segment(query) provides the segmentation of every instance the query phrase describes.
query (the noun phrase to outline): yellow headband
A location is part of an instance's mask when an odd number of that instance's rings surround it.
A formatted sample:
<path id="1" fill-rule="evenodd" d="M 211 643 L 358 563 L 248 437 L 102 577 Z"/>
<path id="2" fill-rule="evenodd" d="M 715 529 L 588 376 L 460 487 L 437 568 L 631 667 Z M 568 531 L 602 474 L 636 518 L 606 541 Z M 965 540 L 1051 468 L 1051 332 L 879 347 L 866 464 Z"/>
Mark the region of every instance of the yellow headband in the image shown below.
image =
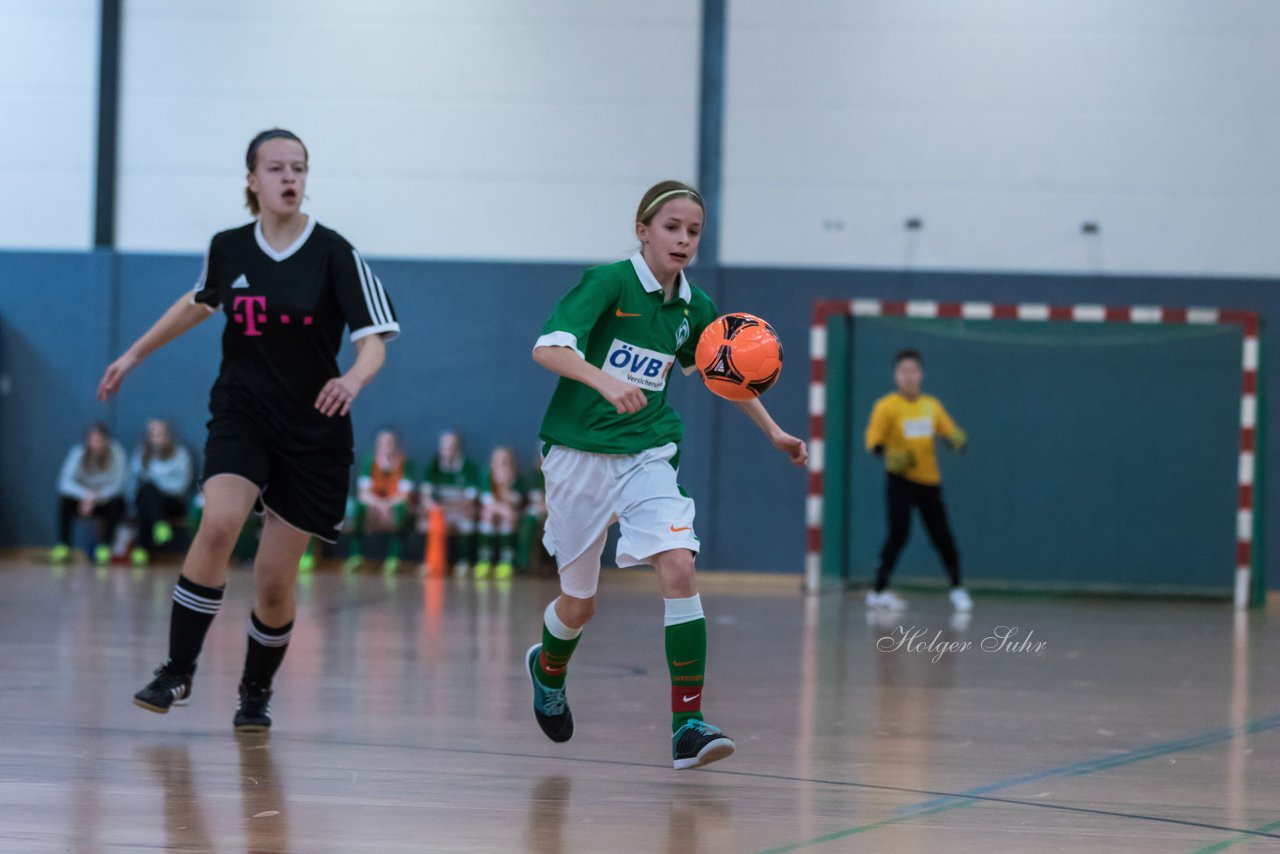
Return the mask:
<path id="1" fill-rule="evenodd" d="M 661 193 L 651 201 L 641 214 L 640 219 L 642 221 L 655 210 L 657 206 L 665 200 L 674 196 L 682 194 L 687 195 L 701 203 L 700 197 L 694 190 L 687 188 L 677 188 Z"/>

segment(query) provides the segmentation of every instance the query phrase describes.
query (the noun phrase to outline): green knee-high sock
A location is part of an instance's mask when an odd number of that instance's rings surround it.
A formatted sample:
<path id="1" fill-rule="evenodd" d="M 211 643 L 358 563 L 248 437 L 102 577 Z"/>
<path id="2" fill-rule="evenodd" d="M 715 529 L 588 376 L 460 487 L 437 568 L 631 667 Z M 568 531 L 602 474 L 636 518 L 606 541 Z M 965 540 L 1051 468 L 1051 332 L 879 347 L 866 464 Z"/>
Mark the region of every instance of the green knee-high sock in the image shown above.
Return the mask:
<path id="1" fill-rule="evenodd" d="M 531 566 L 538 543 L 539 519 L 532 515 L 526 515 L 520 523 L 517 544 L 516 564 L 526 569 Z"/>
<path id="2" fill-rule="evenodd" d="M 701 708 L 707 647 L 706 621 L 701 608 L 700 597 L 696 594 L 692 597 L 677 599 L 665 599 L 665 646 L 672 688 L 671 701 L 673 733 L 689 719 L 703 719 Z"/>
<path id="3" fill-rule="evenodd" d="M 492 563 L 494 560 L 496 535 L 490 531 L 486 530 L 478 533 L 478 541 L 477 560 L 481 563 Z"/>
<path id="4" fill-rule="evenodd" d="M 570 628 L 561 621 L 555 611 L 555 599 L 548 606 L 544 614 L 544 622 L 542 636 L 542 649 L 538 662 L 537 679 L 545 686 L 551 688 L 563 688 L 566 680 L 567 664 L 580 639 L 581 629 Z"/>
<path id="5" fill-rule="evenodd" d="M 390 537 L 387 552 L 387 559 L 400 559 L 402 550 L 402 545 L 406 532 L 406 504 L 399 503 L 394 506 L 394 518 L 395 528 Z"/>
<path id="6" fill-rule="evenodd" d="M 352 529 L 349 539 L 348 553 L 350 557 L 360 557 L 363 552 L 363 541 L 365 530 L 367 514 L 366 504 L 356 502 Z"/>
<path id="7" fill-rule="evenodd" d="M 498 539 L 499 543 L 498 559 L 499 563 L 512 564 L 514 559 L 516 534 L 512 533 L 505 533 L 500 535 Z"/>

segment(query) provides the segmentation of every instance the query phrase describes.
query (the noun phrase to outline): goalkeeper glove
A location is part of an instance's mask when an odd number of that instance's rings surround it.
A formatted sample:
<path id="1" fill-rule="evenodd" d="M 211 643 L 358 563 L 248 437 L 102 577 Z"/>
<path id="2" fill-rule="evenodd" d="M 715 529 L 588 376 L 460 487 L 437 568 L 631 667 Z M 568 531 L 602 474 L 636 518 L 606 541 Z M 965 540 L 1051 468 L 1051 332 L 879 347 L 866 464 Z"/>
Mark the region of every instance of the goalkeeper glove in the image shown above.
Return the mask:
<path id="1" fill-rule="evenodd" d="M 952 451 L 956 453 L 963 453 L 967 446 L 967 434 L 960 427 L 955 427 L 952 433 L 946 439 Z"/>
<path id="2" fill-rule="evenodd" d="M 887 471 L 892 474 L 902 474 L 914 466 L 915 462 L 914 456 L 909 450 L 901 449 L 893 449 L 885 452 L 885 466 Z"/>

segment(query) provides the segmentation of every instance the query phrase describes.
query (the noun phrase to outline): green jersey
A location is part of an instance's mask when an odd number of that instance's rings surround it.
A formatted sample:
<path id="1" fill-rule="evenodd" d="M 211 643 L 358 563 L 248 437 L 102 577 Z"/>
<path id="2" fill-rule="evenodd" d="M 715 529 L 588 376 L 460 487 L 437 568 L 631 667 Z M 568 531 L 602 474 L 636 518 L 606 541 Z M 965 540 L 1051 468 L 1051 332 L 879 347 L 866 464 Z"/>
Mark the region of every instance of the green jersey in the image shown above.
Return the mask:
<path id="1" fill-rule="evenodd" d="M 523 475 L 518 474 L 509 488 L 509 494 L 501 497 L 505 499 L 510 498 L 518 505 L 522 505 L 529 492 L 528 483 Z M 481 495 L 482 501 L 489 500 L 496 498 L 491 471 L 486 470 L 483 477 Z"/>
<path id="2" fill-rule="evenodd" d="M 580 282 L 558 302 L 535 346 L 567 346 L 607 374 L 642 388 L 648 402 L 638 413 L 621 414 L 591 386 L 561 377 L 540 428 L 541 440 L 591 453 L 634 454 L 683 439 L 683 425 L 679 414 L 666 401 L 666 383 L 676 360 L 685 369 L 693 368 L 697 339 L 719 313 L 712 300 L 680 274 L 676 296 L 670 301 L 638 252 L 631 259 L 586 270 Z"/>
<path id="3" fill-rule="evenodd" d="M 464 500 L 474 500 L 479 496 L 480 480 L 480 472 L 476 463 L 465 457 L 457 468 L 445 467 L 438 456 L 433 458 L 426 471 L 423 486 L 433 500 L 444 505 Z"/>

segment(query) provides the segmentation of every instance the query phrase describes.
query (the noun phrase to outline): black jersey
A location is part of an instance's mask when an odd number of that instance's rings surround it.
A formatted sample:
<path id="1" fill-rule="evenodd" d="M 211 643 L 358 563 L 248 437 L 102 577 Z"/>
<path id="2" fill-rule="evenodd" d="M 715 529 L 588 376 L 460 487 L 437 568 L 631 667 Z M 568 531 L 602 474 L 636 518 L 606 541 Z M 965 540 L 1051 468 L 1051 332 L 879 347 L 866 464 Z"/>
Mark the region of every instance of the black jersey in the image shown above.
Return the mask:
<path id="1" fill-rule="evenodd" d="M 222 341 L 222 365 L 212 391 L 210 405 L 215 415 L 230 408 L 259 421 L 275 436 L 300 451 L 352 449 L 350 417 L 324 416 L 313 407 L 317 396 L 327 381 L 340 375 L 337 362 L 344 326 L 349 328 L 352 342 L 373 333 L 393 337 L 400 331 L 392 304 L 381 283 L 353 247 L 339 234 L 309 218 L 305 231 L 291 247 L 278 253 L 266 241 L 257 222 L 217 234 L 212 238 L 203 270 L 192 299 L 214 311 L 221 307 L 227 319 Z"/>

